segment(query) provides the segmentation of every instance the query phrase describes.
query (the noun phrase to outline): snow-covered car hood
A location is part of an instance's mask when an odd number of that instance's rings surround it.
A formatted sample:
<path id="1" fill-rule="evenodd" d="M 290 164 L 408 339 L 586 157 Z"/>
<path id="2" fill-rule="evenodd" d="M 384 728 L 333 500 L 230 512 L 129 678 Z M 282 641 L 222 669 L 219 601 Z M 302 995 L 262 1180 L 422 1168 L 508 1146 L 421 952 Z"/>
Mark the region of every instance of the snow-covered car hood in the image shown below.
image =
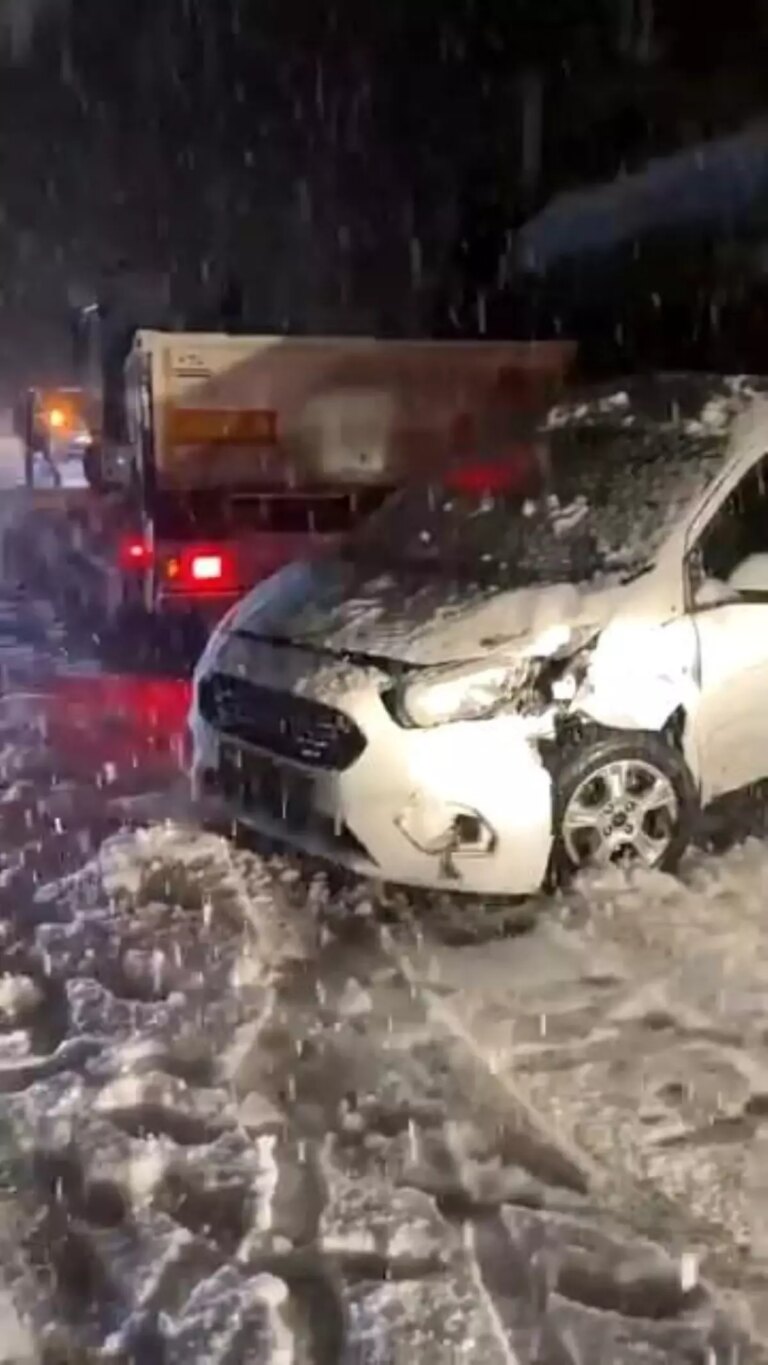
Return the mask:
<path id="1" fill-rule="evenodd" d="M 423 666 L 469 661 L 509 646 L 513 652 L 525 652 L 552 627 L 605 624 L 625 590 L 615 583 L 584 592 L 569 584 L 503 590 L 465 585 L 415 576 L 382 574 L 367 576 L 340 558 L 290 565 L 244 599 L 229 624 L 231 629 L 261 638 L 276 638 L 322 651 Z"/>

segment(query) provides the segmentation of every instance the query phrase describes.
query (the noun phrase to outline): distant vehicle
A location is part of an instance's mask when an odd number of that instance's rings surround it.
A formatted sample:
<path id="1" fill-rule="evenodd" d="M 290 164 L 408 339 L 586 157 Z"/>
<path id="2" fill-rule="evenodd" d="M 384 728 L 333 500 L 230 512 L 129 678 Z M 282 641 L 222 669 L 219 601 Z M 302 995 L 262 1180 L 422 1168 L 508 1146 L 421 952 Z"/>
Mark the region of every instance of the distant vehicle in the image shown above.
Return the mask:
<path id="1" fill-rule="evenodd" d="M 481 893 L 527 895 L 566 871 L 623 860 L 674 870 L 692 834 L 700 805 L 768 776 L 768 400 L 754 399 L 726 437 L 725 427 L 744 406 L 744 394 L 724 381 L 687 410 L 675 382 L 658 385 L 664 400 L 651 421 L 618 403 L 579 404 L 551 414 L 526 483 L 469 488 L 461 478 L 409 486 L 396 495 L 332 557 L 291 566 L 256 588 L 218 625 L 197 665 L 190 718 L 192 787 L 223 799 L 234 819 L 283 841 L 385 881 Z"/>
<path id="2" fill-rule="evenodd" d="M 92 435 L 86 419 L 84 393 L 78 388 L 46 388 L 34 387 L 27 390 L 23 397 L 17 419 L 18 433 L 23 442 L 25 463 L 25 481 L 30 488 L 36 483 L 36 460 L 43 460 L 54 482 L 60 482 L 60 466 L 74 460 L 87 462 L 92 443 Z"/>
<path id="3" fill-rule="evenodd" d="M 90 442 L 87 469 L 93 495 L 88 506 L 63 507 L 68 564 L 82 564 L 83 592 L 93 598 L 92 618 L 108 617 L 119 630 L 152 619 L 162 635 L 172 620 L 200 635 L 250 587 L 295 558 L 331 548 L 417 470 L 426 470 L 460 447 L 474 448 L 478 423 L 503 423 L 504 416 L 558 388 L 574 352 L 569 344 L 415 342 L 352 338 L 295 337 L 132 329 L 125 318 L 89 306 L 80 315 L 78 348 Z"/>

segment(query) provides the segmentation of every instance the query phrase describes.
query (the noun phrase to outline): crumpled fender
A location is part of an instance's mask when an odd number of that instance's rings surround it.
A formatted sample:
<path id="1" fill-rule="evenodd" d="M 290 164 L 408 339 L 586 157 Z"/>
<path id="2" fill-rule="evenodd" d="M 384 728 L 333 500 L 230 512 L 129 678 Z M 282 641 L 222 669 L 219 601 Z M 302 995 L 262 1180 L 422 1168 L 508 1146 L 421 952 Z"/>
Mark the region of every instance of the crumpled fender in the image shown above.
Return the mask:
<path id="1" fill-rule="evenodd" d="M 572 711 L 606 727 L 633 730 L 661 731 L 672 715 L 681 707 L 690 710 L 698 698 L 698 639 L 691 618 L 681 617 L 663 624 L 624 620 L 612 623 L 601 633 L 590 657 L 586 675 L 572 702 Z"/>

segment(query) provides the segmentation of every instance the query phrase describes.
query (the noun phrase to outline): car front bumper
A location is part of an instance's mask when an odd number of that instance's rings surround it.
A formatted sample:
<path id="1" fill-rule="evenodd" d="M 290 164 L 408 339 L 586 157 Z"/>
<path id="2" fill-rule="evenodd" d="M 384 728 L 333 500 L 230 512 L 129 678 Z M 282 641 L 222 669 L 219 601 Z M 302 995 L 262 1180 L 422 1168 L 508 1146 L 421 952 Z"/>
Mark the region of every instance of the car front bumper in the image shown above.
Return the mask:
<path id="1" fill-rule="evenodd" d="M 360 873 L 393 883 L 476 894 L 529 895 L 539 890 L 546 876 L 552 846 L 552 796 L 550 775 L 517 716 L 505 716 L 426 729 L 405 729 L 397 724 L 382 702 L 379 686 L 347 669 L 344 691 L 333 696 L 334 707 L 353 720 L 366 739 L 363 752 L 344 770 L 325 770 L 283 757 L 222 732 L 201 715 L 196 685 L 189 717 L 192 786 L 196 797 L 214 795 L 239 822 L 271 838 Z M 290 693 L 285 694 L 286 714 L 290 707 Z"/>

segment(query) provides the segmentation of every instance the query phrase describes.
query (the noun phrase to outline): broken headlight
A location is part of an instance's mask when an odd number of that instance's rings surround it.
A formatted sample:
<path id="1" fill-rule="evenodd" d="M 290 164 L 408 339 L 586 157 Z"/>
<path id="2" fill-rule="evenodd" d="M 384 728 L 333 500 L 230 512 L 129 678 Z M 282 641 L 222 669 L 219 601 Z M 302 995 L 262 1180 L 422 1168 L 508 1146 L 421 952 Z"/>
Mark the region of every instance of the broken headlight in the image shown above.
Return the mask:
<path id="1" fill-rule="evenodd" d="M 532 660 L 522 659 L 511 663 L 466 666 L 431 670 L 388 694 L 387 705 L 399 723 L 410 727 L 427 728 L 456 722 L 487 718 L 512 700 L 526 681 L 535 665 Z"/>
<path id="2" fill-rule="evenodd" d="M 586 676 L 592 652 L 599 633 L 593 625 L 572 630 L 567 644 L 552 653 L 544 660 L 537 681 L 539 694 L 548 702 L 569 703 L 574 699 Z"/>
<path id="3" fill-rule="evenodd" d="M 383 699 L 389 711 L 402 726 L 428 728 L 456 722 L 488 718 L 509 706 L 521 715 L 540 710 L 542 705 L 574 695 L 587 666 L 589 653 L 598 633 L 594 626 L 583 627 L 557 626 L 542 632 L 528 652 L 512 660 L 484 664 L 480 662 L 451 667 L 431 668 L 384 694 Z"/>

